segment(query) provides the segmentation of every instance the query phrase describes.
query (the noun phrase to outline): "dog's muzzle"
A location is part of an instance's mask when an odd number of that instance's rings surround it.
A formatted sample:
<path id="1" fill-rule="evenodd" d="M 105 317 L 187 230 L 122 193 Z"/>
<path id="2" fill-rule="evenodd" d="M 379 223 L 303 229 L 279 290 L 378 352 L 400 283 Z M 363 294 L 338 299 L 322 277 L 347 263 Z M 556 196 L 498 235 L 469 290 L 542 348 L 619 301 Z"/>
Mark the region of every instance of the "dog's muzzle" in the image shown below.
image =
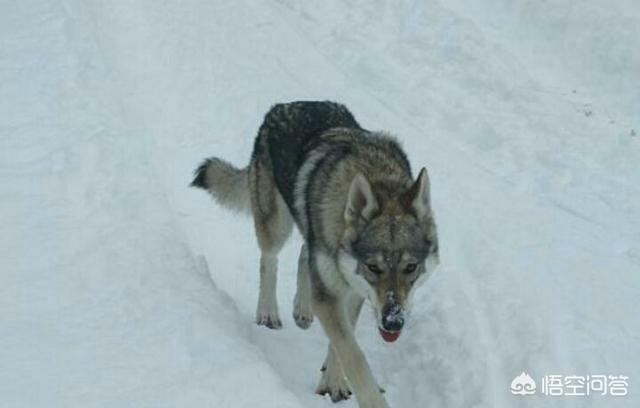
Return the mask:
<path id="1" fill-rule="evenodd" d="M 404 311 L 400 304 L 396 303 L 389 303 L 384 306 L 382 310 L 381 326 L 379 329 L 381 335 L 384 340 L 388 342 L 394 342 L 399 337 L 405 322 Z"/>

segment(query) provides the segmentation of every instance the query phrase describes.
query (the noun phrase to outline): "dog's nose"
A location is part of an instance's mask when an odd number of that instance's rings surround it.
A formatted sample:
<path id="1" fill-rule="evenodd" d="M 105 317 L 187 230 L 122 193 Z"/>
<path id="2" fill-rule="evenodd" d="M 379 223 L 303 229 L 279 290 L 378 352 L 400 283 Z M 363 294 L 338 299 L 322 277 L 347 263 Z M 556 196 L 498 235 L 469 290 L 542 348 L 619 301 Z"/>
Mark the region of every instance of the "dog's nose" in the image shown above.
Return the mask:
<path id="1" fill-rule="evenodd" d="M 384 319 L 383 317 L 382 327 L 383 325 L 384 330 L 391 332 L 396 332 L 401 331 L 402 328 L 404 324 L 404 318 L 390 320 L 385 317 Z"/>
<path id="2" fill-rule="evenodd" d="M 405 322 L 404 313 L 401 306 L 397 303 L 385 305 L 382 311 L 382 328 L 387 331 L 392 332 L 396 332 L 401 331 Z"/>

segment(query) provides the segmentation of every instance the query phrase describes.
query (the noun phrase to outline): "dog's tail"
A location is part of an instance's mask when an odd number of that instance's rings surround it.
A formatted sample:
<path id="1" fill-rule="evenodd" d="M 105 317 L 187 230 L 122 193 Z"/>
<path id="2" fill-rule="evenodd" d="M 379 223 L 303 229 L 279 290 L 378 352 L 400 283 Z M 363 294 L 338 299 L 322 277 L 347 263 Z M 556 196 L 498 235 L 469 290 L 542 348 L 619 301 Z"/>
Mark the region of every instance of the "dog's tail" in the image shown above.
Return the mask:
<path id="1" fill-rule="evenodd" d="M 219 158 L 208 158 L 194 172 L 195 177 L 190 186 L 197 187 L 207 190 L 219 204 L 231 210 L 238 212 L 249 213 L 250 209 L 250 196 L 248 182 L 249 166 L 242 169 L 238 169 L 229 163 Z"/>

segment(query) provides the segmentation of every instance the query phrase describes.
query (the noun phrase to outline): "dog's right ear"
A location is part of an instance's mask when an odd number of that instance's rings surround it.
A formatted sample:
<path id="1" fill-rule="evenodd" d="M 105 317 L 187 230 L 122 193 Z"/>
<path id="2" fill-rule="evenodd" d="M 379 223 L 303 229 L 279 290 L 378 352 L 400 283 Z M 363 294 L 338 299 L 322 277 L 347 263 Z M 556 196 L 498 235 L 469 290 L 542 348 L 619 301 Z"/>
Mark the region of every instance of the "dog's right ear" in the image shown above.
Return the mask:
<path id="1" fill-rule="evenodd" d="M 362 174 L 358 173 L 354 178 L 352 182 L 349 190 L 347 203 L 344 214 L 345 220 L 349 223 L 356 222 L 361 219 L 366 220 L 370 220 L 372 216 L 378 209 L 378 204 L 373 193 L 369 182 Z"/>

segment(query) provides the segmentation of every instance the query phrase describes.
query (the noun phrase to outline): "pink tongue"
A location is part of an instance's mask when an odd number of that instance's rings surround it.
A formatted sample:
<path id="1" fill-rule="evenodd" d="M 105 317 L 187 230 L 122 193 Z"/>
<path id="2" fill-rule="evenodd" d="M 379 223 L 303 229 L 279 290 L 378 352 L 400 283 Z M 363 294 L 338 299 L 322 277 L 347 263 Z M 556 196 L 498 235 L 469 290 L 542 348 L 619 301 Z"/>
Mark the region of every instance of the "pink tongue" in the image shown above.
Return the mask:
<path id="1" fill-rule="evenodd" d="M 392 342 L 396 341 L 399 337 L 401 333 L 400 331 L 396 332 L 389 332 L 379 328 L 379 331 L 382 338 L 387 342 Z"/>

